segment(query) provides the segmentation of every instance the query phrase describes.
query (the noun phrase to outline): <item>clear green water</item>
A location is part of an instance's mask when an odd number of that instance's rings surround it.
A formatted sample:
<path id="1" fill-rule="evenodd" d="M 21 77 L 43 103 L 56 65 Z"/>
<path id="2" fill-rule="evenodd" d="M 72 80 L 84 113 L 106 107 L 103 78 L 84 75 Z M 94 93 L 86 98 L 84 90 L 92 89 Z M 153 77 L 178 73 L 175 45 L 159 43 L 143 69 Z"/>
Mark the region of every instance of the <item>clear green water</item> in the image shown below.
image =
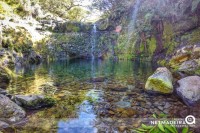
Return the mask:
<path id="1" fill-rule="evenodd" d="M 109 126 L 100 119 L 103 118 L 111 118 L 113 122 L 117 116 L 106 113 L 108 107 L 114 109 L 116 105 L 120 108 L 133 108 L 132 103 L 135 101 L 129 93 L 136 92 L 140 95 L 141 88 L 138 87 L 143 85 L 147 78 L 153 73 L 152 64 L 148 62 L 132 61 L 123 61 L 101 60 L 96 60 L 93 62 L 90 60 L 72 60 L 70 61 L 44 63 L 38 66 L 30 66 L 23 68 L 16 68 L 15 70 L 21 77 L 13 81 L 9 89 L 10 93 L 15 94 L 44 94 L 53 97 L 57 100 L 57 104 L 51 108 L 47 108 L 37 111 L 28 111 L 28 121 L 24 126 L 16 127 L 19 132 L 46 132 L 71 133 L 93 133 L 102 131 L 114 131 L 118 132 L 118 126 Z M 41 85 L 46 83 L 54 85 L 57 89 L 55 90 L 46 90 L 45 92 L 38 89 Z M 122 86 L 126 88 L 119 91 L 108 89 L 110 85 L 112 89 L 118 86 Z M 100 77 L 101 81 L 99 82 L 91 82 L 90 79 Z M 134 115 L 135 119 L 140 116 Z"/>

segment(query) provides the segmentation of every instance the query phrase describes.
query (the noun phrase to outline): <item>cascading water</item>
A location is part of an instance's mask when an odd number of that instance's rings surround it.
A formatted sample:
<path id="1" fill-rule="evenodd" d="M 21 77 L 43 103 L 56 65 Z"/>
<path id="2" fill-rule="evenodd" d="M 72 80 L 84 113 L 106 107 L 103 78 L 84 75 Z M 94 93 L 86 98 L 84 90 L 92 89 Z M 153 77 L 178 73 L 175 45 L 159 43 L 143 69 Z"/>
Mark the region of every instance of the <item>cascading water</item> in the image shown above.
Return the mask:
<path id="1" fill-rule="evenodd" d="M 96 32 L 97 32 L 96 28 L 96 24 L 93 25 L 93 26 L 91 38 L 91 56 L 93 61 L 95 58 L 95 54 L 94 51 L 95 53 L 96 41 Z"/>
<path id="2" fill-rule="evenodd" d="M 132 15 L 131 20 L 128 26 L 128 41 L 127 42 L 129 46 L 130 41 L 135 29 L 135 25 L 137 17 L 138 11 L 139 11 L 139 7 L 141 2 L 141 0 L 136 0 L 136 2 L 134 6 Z"/>

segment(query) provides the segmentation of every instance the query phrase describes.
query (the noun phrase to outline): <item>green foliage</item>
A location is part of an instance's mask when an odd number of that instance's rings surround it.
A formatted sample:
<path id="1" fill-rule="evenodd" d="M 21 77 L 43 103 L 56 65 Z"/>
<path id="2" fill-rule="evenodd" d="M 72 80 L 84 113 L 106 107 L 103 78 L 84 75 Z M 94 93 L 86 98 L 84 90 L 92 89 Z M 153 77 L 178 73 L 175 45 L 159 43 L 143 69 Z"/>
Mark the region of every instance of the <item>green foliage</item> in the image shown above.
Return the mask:
<path id="1" fill-rule="evenodd" d="M 69 32 L 76 32 L 80 31 L 80 29 L 79 25 L 73 24 L 75 23 L 67 23 L 66 26 L 66 31 Z"/>
<path id="2" fill-rule="evenodd" d="M 84 17 L 84 16 L 87 12 L 83 9 L 79 7 L 75 7 L 70 10 L 68 12 L 67 18 L 72 21 L 81 21 Z"/>
<path id="3" fill-rule="evenodd" d="M 6 13 L 5 12 L 5 11 L 1 4 L 0 5 L 0 14 Z"/>
<path id="4" fill-rule="evenodd" d="M 200 28 L 199 28 L 195 30 L 194 30 L 190 36 L 189 42 L 192 44 L 194 44 L 200 42 L 200 37 L 199 39 L 200 32 Z"/>
<path id="5" fill-rule="evenodd" d="M 31 37 L 26 30 L 26 29 L 18 27 L 18 32 L 15 31 L 15 29 L 9 28 L 3 31 L 3 35 L 5 35 L 4 39 L 3 37 L 3 41 L 2 43 L 4 48 L 8 48 L 12 50 L 14 50 L 19 53 L 27 53 L 31 51 L 33 43 L 32 44 Z"/>
<path id="6" fill-rule="evenodd" d="M 28 15 L 28 14 L 27 10 L 26 12 L 23 5 L 19 4 L 17 4 L 16 9 L 15 7 L 14 12 L 20 16 L 24 17 L 24 16 Z"/>
<path id="7" fill-rule="evenodd" d="M 19 4 L 20 1 L 18 0 L 1 0 L 7 3 L 9 5 L 13 6 Z"/>
<path id="8" fill-rule="evenodd" d="M 36 45 L 35 50 L 39 53 L 45 58 L 47 58 L 47 56 L 49 53 L 49 52 L 48 48 L 47 43 L 49 39 L 47 38 L 41 40 L 37 42 L 36 41 Z"/>
<path id="9" fill-rule="evenodd" d="M 149 126 L 144 124 L 140 125 L 142 126 L 134 130 L 133 131 L 137 133 L 177 133 L 180 131 L 173 125 L 167 124 L 163 124 L 159 123 L 158 124 L 153 126 Z M 161 118 L 166 118 L 167 115 L 163 114 L 161 114 L 157 116 L 154 113 L 153 116 L 156 120 L 158 117 Z M 192 133 L 192 131 L 189 132 L 189 127 L 185 127 L 183 128 L 181 133 Z M 164 119 L 162 120 L 165 121 Z"/>

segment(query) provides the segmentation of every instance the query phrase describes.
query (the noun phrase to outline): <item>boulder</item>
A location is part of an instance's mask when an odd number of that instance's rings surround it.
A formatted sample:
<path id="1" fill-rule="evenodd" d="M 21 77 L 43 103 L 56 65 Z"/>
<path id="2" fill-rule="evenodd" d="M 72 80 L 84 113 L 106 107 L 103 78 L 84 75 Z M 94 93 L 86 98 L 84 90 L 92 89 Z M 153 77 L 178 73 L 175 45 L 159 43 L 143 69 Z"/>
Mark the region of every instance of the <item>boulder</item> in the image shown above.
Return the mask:
<path id="1" fill-rule="evenodd" d="M 51 98 L 48 98 L 42 95 L 26 95 L 28 96 L 21 95 L 17 95 L 14 97 L 14 101 L 19 105 L 25 108 L 30 109 L 37 109 L 45 107 L 50 107 L 54 105 L 55 104 L 55 100 Z"/>
<path id="2" fill-rule="evenodd" d="M 187 72 L 193 71 L 197 69 L 198 67 L 198 63 L 194 60 L 188 60 L 190 61 L 186 61 L 181 64 L 178 70 L 180 71 Z"/>
<path id="3" fill-rule="evenodd" d="M 0 112 L 0 116 L 1 120 L 9 123 L 12 123 L 20 121 L 24 118 L 25 118 L 26 114 L 26 112 L 20 107 L 15 103 L 12 101 L 7 97 L 1 94 L 0 95 L 0 108 L 1 108 Z"/>
<path id="4" fill-rule="evenodd" d="M 190 76 L 185 78 L 184 78 L 178 81 L 179 87 L 176 89 L 177 93 L 188 106 L 191 106 L 196 104 L 199 103 L 200 99 L 200 77 L 198 76 Z"/>
<path id="5" fill-rule="evenodd" d="M 7 88 L 9 84 L 11 79 L 9 75 L 5 70 L 6 69 L 4 69 L 0 67 L 0 88 L 5 89 Z"/>
<path id="6" fill-rule="evenodd" d="M 153 75 L 149 77 L 145 85 L 145 90 L 149 92 L 154 92 L 159 93 L 168 94 L 173 92 L 173 87 L 172 83 L 173 79 L 171 72 L 165 67 L 161 67 L 157 69 Z"/>

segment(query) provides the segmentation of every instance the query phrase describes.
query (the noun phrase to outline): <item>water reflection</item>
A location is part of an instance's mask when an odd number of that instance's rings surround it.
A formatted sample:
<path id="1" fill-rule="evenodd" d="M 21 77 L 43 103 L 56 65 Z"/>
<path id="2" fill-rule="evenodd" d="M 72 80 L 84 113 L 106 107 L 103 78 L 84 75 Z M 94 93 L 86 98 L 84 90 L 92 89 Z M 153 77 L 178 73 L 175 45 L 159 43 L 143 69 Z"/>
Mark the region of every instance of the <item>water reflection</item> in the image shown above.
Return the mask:
<path id="1" fill-rule="evenodd" d="M 43 110 L 31 116 L 29 124 L 30 126 L 33 125 L 41 126 L 45 124 L 39 125 L 36 119 L 45 118 L 56 118 L 56 122 L 58 128 L 57 132 L 62 133 L 94 133 L 99 131 L 96 125 L 96 122 L 99 117 L 99 113 L 100 109 L 95 106 L 105 106 L 101 103 L 111 104 L 110 100 L 114 99 L 114 103 L 121 102 L 125 102 L 129 103 L 133 100 L 126 94 L 134 91 L 134 85 L 136 81 L 143 82 L 153 73 L 151 63 L 147 62 L 142 62 L 124 61 L 102 60 L 93 60 L 91 63 L 91 60 L 71 60 L 69 61 L 62 61 L 56 62 L 44 63 L 38 66 L 29 66 L 22 68 L 19 67 L 14 70 L 23 77 L 22 78 L 18 78 L 12 82 L 9 89 L 10 93 L 17 94 L 31 94 L 40 93 L 39 86 L 48 82 L 54 83 L 58 88 L 54 96 L 58 101 L 57 105 L 49 109 Z M 123 92 L 117 92 L 113 93 L 105 89 L 109 86 L 123 86 L 128 87 L 128 90 Z M 90 81 L 91 78 L 97 78 L 102 77 L 106 79 L 99 83 L 91 82 Z M 53 126 L 51 125 L 45 126 L 50 128 Z M 67 118 L 64 121 L 63 118 Z"/>

